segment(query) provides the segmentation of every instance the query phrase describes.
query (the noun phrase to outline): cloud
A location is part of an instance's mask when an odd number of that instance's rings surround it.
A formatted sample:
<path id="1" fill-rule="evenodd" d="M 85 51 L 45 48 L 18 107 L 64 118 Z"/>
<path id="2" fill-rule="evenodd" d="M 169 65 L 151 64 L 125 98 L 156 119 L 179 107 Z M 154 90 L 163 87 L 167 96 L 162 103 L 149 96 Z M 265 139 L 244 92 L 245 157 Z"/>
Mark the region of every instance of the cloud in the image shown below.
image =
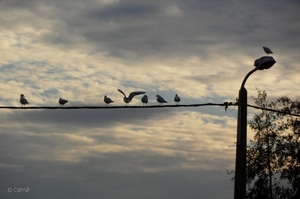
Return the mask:
<path id="1" fill-rule="evenodd" d="M 199 154 L 206 158 L 209 166 L 215 159 L 224 158 L 224 153 L 227 149 L 229 157 L 233 152 L 230 146 L 233 142 L 235 137 L 235 132 L 231 133 L 227 132 L 220 132 L 221 126 L 226 126 L 229 132 L 235 125 L 235 118 L 212 116 L 195 112 L 169 112 L 158 110 L 146 110 L 132 110 L 129 114 L 121 110 L 99 112 L 99 111 L 72 110 L 29 112 L 25 114 L 18 114 L 8 115 L 3 118 L 10 121 L 8 125 L 2 125 L 2 135 L 4 140 L 9 144 L 13 139 L 16 146 L 26 148 L 26 154 L 31 154 L 27 158 L 32 159 L 40 159 L 44 160 L 48 159 L 64 161 L 79 161 L 85 157 L 111 154 L 136 153 L 143 156 L 142 154 L 152 156 L 172 157 L 179 161 L 176 157 L 180 157 L 190 162 L 189 164 L 180 161 L 177 166 L 173 162 L 171 168 L 179 168 L 183 167 L 194 168 L 198 168 Z M 213 159 L 210 158 L 210 153 L 216 153 L 213 151 L 224 151 L 221 156 L 214 155 Z M 140 170 L 159 170 L 162 168 L 148 167 L 144 165 L 145 168 Z M 7 134 L 6 131 L 13 131 L 13 134 Z M 168 165 L 163 165 L 164 169 L 168 169 Z M 209 149 L 203 146 L 212 145 Z M 8 148 L 6 153 L 11 153 Z M 24 153 L 22 158 L 26 158 Z M 211 166 L 203 168 L 213 168 Z"/>
<path id="2" fill-rule="evenodd" d="M 62 97 L 71 101 L 66 106 L 105 105 L 102 98 L 107 95 L 115 101 L 112 105 L 124 105 L 123 96 L 116 90 L 121 89 L 128 93 L 138 90 L 146 91 L 151 105 L 157 104 L 155 95 L 160 93 L 171 105 L 176 92 L 182 98 L 181 104 L 235 101 L 243 78 L 253 67 L 254 60 L 265 55 L 261 46 L 268 46 L 273 50 L 276 63 L 270 70 L 258 71 L 249 78 L 246 84 L 249 97 L 256 94 L 256 87 L 266 91 L 271 99 L 285 95 L 293 99 L 300 97 L 294 89 L 298 87 L 299 49 L 299 31 L 298 18 L 299 2 L 250 2 L 220 1 L 208 2 L 191 0 L 183 1 L 124 1 L 104 0 L 70 1 L 66 0 L 42 1 L 31 0 L 25 1 L 14 0 L 0 2 L 0 25 L 1 51 L 0 69 L 2 76 L 0 83 L 0 103 L 4 106 L 20 106 L 19 97 L 22 92 L 30 102 L 30 106 L 58 106 L 58 98 Z M 232 184 L 224 171 L 234 168 L 236 129 L 236 112 L 234 107 L 225 113 L 223 107 L 184 108 L 84 110 L 2 110 L 0 127 L 1 153 L 0 161 L 1 177 L 7 186 L 28 185 L 33 190 L 26 197 L 31 197 L 68 198 L 72 196 L 115 198 L 199 198 L 199 194 L 205 198 L 232 198 Z M 141 105 L 140 96 L 136 96 L 130 105 Z M 255 112 L 249 109 L 248 118 Z M 249 130 L 249 139 L 253 136 Z"/>
<path id="3" fill-rule="evenodd" d="M 94 104 L 99 94 L 111 87 L 120 88 L 128 82 L 132 85 L 142 85 L 151 91 L 160 90 L 179 92 L 190 98 L 203 98 L 203 96 L 226 95 L 225 98 L 234 99 L 246 68 L 250 70 L 253 65 L 254 60 L 263 54 L 261 47 L 271 42 L 272 35 L 276 34 L 278 38 L 294 32 L 296 25 L 287 26 L 280 20 L 288 20 L 293 18 L 294 9 L 287 15 L 278 14 L 296 6 L 292 4 L 284 4 L 280 10 L 274 5 L 269 6 L 273 12 L 264 13 L 257 9 L 257 4 L 248 5 L 246 10 L 238 3 L 228 4 L 214 4 L 190 1 L 183 4 L 179 1 L 172 4 L 153 2 L 144 3 L 126 2 L 117 2 L 109 4 L 91 2 L 75 4 L 65 1 L 61 4 L 55 1 L 47 4 L 29 2 L 21 8 L 15 4 L 4 5 L 22 11 L 13 18 L 7 18 L 7 24 L 16 26 L 5 30 L 3 36 L 7 42 L 4 48 L 4 57 L 2 61 L 7 67 L 5 71 L 9 78 L 4 80 L 8 87 L 3 84 L 2 88 L 16 90 L 17 93 L 22 93 L 20 87 L 29 91 L 29 96 L 39 94 L 32 100 L 37 104 L 50 104 L 49 98 L 59 97 L 72 98 L 76 97 L 80 104 L 87 100 L 79 99 L 78 95 L 93 98 L 90 103 Z M 294 59 L 286 59 L 284 63 L 277 51 L 282 52 L 279 47 L 270 45 L 279 58 L 276 67 L 285 65 Z M 278 71 L 277 76 L 271 80 L 266 80 L 266 89 L 273 90 L 273 82 L 281 78 L 285 71 Z M 29 12 L 28 21 L 17 25 L 23 12 Z M 10 79 L 16 80 L 17 76 L 19 86 L 10 87 Z M 43 9 L 48 9 L 48 15 L 37 17 Z M 294 54 L 289 49 L 294 49 L 294 42 L 285 51 Z M 171 12 L 180 12 L 180 16 L 169 16 Z M 248 87 L 253 90 L 257 85 L 256 81 Z M 276 26 L 269 22 L 273 18 L 277 19 Z M 284 40 L 292 38 L 297 40 L 297 36 L 291 35 Z M 4 96 L 5 101 L 11 100 L 11 96 Z M 56 105 L 56 99 L 52 99 L 51 104 Z M 34 10 L 27 9 L 34 4 Z M 296 78 L 293 74 L 289 74 L 290 78 Z M 260 41 L 260 37 L 264 38 L 266 42 Z M 208 8 L 198 12 L 199 8 Z M 17 99 L 13 104 L 19 104 Z M 139 89 L 133 87 L 129 89 Z"/>
<path id="4" fill-rule="evenodd" d="M 124 196 L 124 191 L 136 187 L 132 194 L 137 195 L 141 194 L 140 190 L 145 189 L 156 190 L 163 195 L 170 195 L 168 188 L 172 193 L 172 187 L 188 182 L 193 184 L 177 191 L 180 196 L 187 190 L 193 191 L 189 195 L 193 198 L 199 193 L 192 188 L 197 181 L 189 177 L 193 175 L 201 178 L 218 173 L 223 176 L 221 181 L 227 182 L 227 176 L 225 170 L 233 166 L 234 149 L 230 146 L 236 135 L 231 129 L 235 127 L 235 119 L 227 116 L 220 117 L 189 111 L 182 111 L 178 112 L 146 109 L 148 110 L 133 110 L 127 115 L 122 110 L 110 111 L 67 110 L 55 111 L 33 111 L 11 112 L 1 118 L 10 122 L 2 123 L 0 135 L 2 156 L 0 160 L 1 165 L 16 165 L 9 169 L 23 174 L 18 179 L 19 184 L 25 183 L 31 190 L 31 194 L 54 196 L 45 186 L 56 182 L 63 185 L 54 188 L 58 194 L 63 194 L 62 189 L 64 183 L 70 182 L 70 195 L 76 195 L 75 187 L 80 183 L 85 194 L 90 191 L 98 194 L 95 184 L 101 184 L 106 191 L 100 191 L 102 196 Z M 18 175 L 14 174 L 8 179 L 5 172 L 0 176 L 6 179 L 6 184 L 14 186 L 15 179 Z M 210 183 L 203 184 L 204 187 L 211 187 L 216 182 L 210 176 Z M 145 198 L 152 198 L 154 193 L 143 192 Z M 112 191 L 117 186 L 121 186 L 123 191 L 116 193 Z M 135 184 L 142 180 L 144 185 L 138 188 Z M 213 191 L 207 191 L 204 195 L 214 196 Z M 223 193 L 232 194 L 222 187 Z M 92 119 L 94 115 L 98 115 L 97 119 Z M 181 178 L 180 182 L 173 181 Z M 105 118 L 108 113 L 110 118 Z M 46 184 L 40 183 L 41 179 Z"/>

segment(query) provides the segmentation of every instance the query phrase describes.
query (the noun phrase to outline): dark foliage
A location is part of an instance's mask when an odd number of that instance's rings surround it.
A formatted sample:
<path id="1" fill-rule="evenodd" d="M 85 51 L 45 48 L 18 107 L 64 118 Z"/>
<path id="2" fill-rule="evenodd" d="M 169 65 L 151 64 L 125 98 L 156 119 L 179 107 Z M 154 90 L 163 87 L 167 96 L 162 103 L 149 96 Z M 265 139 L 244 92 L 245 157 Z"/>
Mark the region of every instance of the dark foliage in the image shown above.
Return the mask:
<path id="1" fill-rule="evenodd" d="M 275 112 L 263 110 L 259 113 L 254 115 L 253 119 L 248 122 L 249 126 L 255 133 L 253 140 L 250 141 L 247 151 L 247 182 L 248 186 L 247 193 L 247 198 L 252 199 L 258 199 L 262 198 L 267 199 L 300 199 L 300 145 L 299 141 L 300 133 L 300 123 L 295 116 L 290 115 L 287 113 L 300 114 L 300 101 L 293 101 L 286 97 L 282 97 L 274 101 L 270 102 L 267 99 L 267 92 L 258 90 L 258 96 L 253 98 L 256 105 L 263 108 L 274 109 L 281 112 Z M 235 173 L 232 171 L 227 173 L 230 174 Z"/>

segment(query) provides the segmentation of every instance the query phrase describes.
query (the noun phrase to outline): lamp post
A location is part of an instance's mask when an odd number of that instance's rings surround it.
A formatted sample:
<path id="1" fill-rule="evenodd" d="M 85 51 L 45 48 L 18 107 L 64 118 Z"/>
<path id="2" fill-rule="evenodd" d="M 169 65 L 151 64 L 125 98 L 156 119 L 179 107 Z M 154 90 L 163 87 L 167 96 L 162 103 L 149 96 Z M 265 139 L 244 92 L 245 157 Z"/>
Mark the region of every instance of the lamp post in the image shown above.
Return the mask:
<path id="1" fill-rule="evenodd" d="M 257 70 L 261 70 L 268 69 L 273 66 L 276 62 L 273 57 L 269 56 L 264 56 L 254 61 L 255 68 L 248 73 L 245 77 L 242 83 L 239 91 L 238 104 L 238 110 L 237 131 L 236 154 L 235 182 L 234 193 L 234 199 L 246 199 L 246 158 L 247 136 L 247 91 L 245 87 L 244 87 L 247 80 L 249 76 Z"/>

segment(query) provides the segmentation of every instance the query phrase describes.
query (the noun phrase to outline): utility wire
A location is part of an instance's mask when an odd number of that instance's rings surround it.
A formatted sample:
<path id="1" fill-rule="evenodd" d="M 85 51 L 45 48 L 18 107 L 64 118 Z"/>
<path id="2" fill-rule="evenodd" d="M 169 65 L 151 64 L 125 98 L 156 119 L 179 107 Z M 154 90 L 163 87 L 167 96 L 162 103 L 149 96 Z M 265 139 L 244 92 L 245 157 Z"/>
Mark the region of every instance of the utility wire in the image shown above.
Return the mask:
<path id="1" fill-rule="evenodd" d="M 230 103 L 226 102 L 224 103 L 212 103 L 196 104 L 192 104 L 166 105 L 160 105 L 140 106 L 67 106 L 63 107 L 57 106 L 58 107 L 51 106 L 31 107 L 25 107 L 5 106 L 0 106 L 0 109 L 34 109 L 32 110 L 41 109 L 122 109 L 127 108 L 125 109 L 140 108 L 166 108 L 185 107 L 191 107 L 210 106 L 222 106 L 226 107 L 231 106 L 236 106 L 239 104 L 237 103 Z M 278 110 L 260 107 L 248 104 L 247 105 L 248 107 L 269 111 L 280 113 L 286 115 L 290 115 L 300 117 L 300 115 L 287 112 L 280 111 Z"/>
<path id="2" fill-rule="evenodd" d="M 290 112 L 286 112 L 273 109 L 265 108 L 252 105 L 250 105 L 248 104 L 247 106 L 257 109 L 259 109 L 269 111 L 280 113 L 286 115 L 290 115 L 300 117 L 300 115 L 291 113 Z"/>
<path id="3" fill-rule="evenodd" d="M 71 106 L 59 107 L 61 106 L 55 107 L 49 106 L 33 107 L 27 106 L 29 107 L 23 107 L 5 106 L 0 106 L 0 109 L 118 109 L 123 108 L 121 109 L 128 108 L 157 108 L 176 107 L 190 107 L 209 106 L 225 106 L 224 102 L 220 104 L 216 103 L 206 103 L 204 104 L 190 104 L 186 105 L 182 104 L 176 105 L 159 105 L 141 106 Z"/>

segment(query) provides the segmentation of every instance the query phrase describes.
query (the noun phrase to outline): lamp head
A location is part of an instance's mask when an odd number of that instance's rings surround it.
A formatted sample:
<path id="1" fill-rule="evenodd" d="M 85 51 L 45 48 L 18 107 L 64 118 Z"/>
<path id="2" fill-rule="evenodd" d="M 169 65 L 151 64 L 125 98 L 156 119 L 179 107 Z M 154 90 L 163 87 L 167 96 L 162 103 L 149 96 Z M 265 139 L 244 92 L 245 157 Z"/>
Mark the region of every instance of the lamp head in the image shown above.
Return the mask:
<path id="1" fill-rule="evenodd" d="M 271 68 L 276 62 L 273 57 L 269 56 L 264 56 L 260 58 L 256 60 L 255 59 L 254 65 L 258 70 L 262 70 Z"/>

